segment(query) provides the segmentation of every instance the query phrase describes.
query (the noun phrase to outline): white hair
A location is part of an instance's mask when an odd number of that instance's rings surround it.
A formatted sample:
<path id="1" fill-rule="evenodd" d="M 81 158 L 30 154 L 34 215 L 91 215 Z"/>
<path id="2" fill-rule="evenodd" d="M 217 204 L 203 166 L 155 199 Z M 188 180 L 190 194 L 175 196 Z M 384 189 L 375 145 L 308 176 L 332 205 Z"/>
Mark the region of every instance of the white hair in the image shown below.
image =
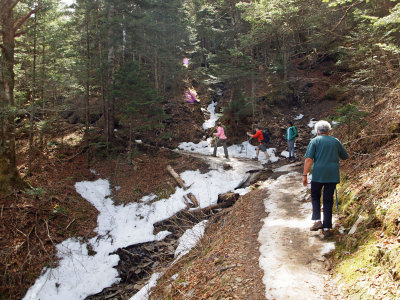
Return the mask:
<path id="1" fill-rule="evenodd" d="M 324 120 L 321 120 L 316 123 L 314 128 L 318 135 L 319 134 L 325 134 L 329 132 L 332 128 L 329 122 L 328 122 Z"/>

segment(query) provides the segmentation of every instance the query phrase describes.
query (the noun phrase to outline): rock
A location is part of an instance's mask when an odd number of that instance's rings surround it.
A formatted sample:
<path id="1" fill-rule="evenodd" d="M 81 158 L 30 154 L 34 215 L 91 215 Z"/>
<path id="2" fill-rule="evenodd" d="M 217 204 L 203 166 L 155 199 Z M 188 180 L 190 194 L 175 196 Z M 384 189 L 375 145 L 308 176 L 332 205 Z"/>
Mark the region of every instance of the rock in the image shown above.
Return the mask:
<path id="1" fill-rule="evenodd" d="M 232 205 L 239 199 L 240 195 L 238 193 L 234 193 L 232 192 L 230 193 L 222 194 L 218 195 L 218 200 L 217 202 L 218 204 L 223 203 L 231 204 Z"/>
<path id="2" fill-rule="evenodd" d="M 226 163 L 223 164 L 223 169 L 226 170 L 232 169 L 232 166 L 230 164 Z"/>

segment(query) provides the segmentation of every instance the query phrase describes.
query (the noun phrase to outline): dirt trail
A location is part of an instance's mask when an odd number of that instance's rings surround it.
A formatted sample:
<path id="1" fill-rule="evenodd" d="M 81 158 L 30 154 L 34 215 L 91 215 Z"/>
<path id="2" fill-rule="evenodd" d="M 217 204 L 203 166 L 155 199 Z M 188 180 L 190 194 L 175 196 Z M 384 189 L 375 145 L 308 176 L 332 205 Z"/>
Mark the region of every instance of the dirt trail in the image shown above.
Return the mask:
<path id="1" fill-rule="evenodd" d="M 267 299 L 339 299 L 328 271 L 328 262 L 324 255 L 334 249 L 334 243 L 328 240 L 324 240 L 321 232 L 309 232 L 311 211 L 311 203 L 305 200 L 306 189 L 301 184 L 302 180 L 301 173 L 290 173 L 281 176 L 274 180 L 269 180 L 265 182 L 262 188 L 268 190 L 268 195 L 264 200 L 265 207 L 268 215 L 264 220 L 264 224 L 259 233 L 258 240 L 260 244 L 260 265 L 264 270 L 263 282 L 266 287 L 266 293 Z M 274 171 L 293 171 L 297 168 L 285 166 Z"/>
<path id="2" fill-rule="evenodd" d="M 264 274 L 262 280 L 265 287 L 264 293 L 267 299 L 340 299 L 337 289 L 328 270 L 329 262 L 325 256 L 334 249 L 334 242 L 323 238 L 321 231 L 312 232 L 308 229 L 312 225 L 311 216 L 312 208 L 310 200 L 305 199 L 307 190 L 302 184 L 301 170 L 303 166 L 301 162 L 285 165 L 283 160 L 272 169 L 273 172 L 269 180 L 264 181 L 257 193 L 251 192 L 245 197 L 252 198 L 258 198 L 256 202 L 263 202 L 267 216 L 260 219 L 259 211 L 263 204 L 252 201 L 252 208 L 246 208 L 247 224 L 243 227 L 259 228 L 258 238 L 260 258 L 257 265 L 257 260 L 249 259 L 246 269 L 247 274 L 255 272 L 260 266 Z M 229 163 L 233 168 L 254 169 L 262 168 L 257 162 L 232 158 L 228 161 L 195 154 L 193 155 L 205 159 L 209 163 L 213 164 Z M 255 244 L 254 237 L 248 234 L 240 235 L 243 244 Z M 247 251 L 245 247 L 232 247 L 236 249 L 238 258 L 249 255 L 240 253 L 240 249 Z M 261 292 L 257 286 L 258 291 L 247 291 L 247 297 Z M 244 274 L 236 274 L 240 276 L 247 276 Z M 236 244 L 241 240 L 235 239 Z M 258 224 L 263 221 L 263 226 Z M 277 165 L 282 165 L 278 169 Z M 255 218 L 251 215 L 259 217 Z"/>
<path id="3" fill-rule="evenodd" d="M 334 248 L 332 240 L 324 240 L 321 232 L 310 232 L 311 203 L 305 199 L 306 190 L 302 185 L 301 171 L 302 162 L 276 167 L 271 171 L 261 170 L 270 180 L 261 179 L 259 188 L 251 191 L 239 199 L 237 203 L 220 218 L 219 222 L 212 225 L 205 238 L 208 250 L 206 255 L 200 255 L 196 251 L 167 272 L 165 278 L 171 278 L 175 273 L 180 275 L 176 278 L 162 282 L 149 299 L 167 299 L 169 295 L 173 299 L 288 299 L 341 299 L 329 272 L 329 263 L 324 255 Z M 194 154 L 210 163 L 212 168 L 222 164 L 230 164 L 233 169 L 251 169 L 255 171 L 261 167 L 257 162 L 232 158 L 228 160 Z M 280 165 L 285 163 L 281 160 Z"/>

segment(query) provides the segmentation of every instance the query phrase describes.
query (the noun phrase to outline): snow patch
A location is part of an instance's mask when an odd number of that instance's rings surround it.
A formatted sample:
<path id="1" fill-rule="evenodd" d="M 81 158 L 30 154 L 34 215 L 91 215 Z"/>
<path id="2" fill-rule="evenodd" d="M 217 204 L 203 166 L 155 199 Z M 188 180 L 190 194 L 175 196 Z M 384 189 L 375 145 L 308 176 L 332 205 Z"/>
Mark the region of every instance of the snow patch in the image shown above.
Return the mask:
<path id="1" fill-rule="evenodd" d="M 228 147 L 228 151 L 229 157 L 242 158 L 248 158 L 250 159 L 256 157 L 256 147 L 250 144 L 248 140 L 238 145 L 232 145 Z M 184 142 L 179 145 L 178 149 L 201 154 L 206 155 L 212 155 L 215 148 L 211 146 L 212 137 L 205 141 L 201 141 L 200 143 L 196 144 L 192 142 Z M 275 153 L 277 148 L 268 148 L 267 152 L 270 156 L 270 161 L 275 162 L 279 160 Z M 264 153 L 260 152 L 259 157 L 259 161 L 262 163 L 266 162 L 266 159 Z M 218 146 L 217 155 L 222 156 L 224 155 L 223 148 Z"/>
<path id="2" fill-rule="evenodd" d="M 216 122 L 217 121 L 219 117 L 217 115 L 215 111 L 215 108 L 217 104 L 217 102 L 212 102 L 209 106 L 208 104 L 207 110 L 210 114 L 210 118 L 203 123 L 203 129 L 206 130 L 211 128 L 215 126 Z"/>
<path id="3" fill-rule="evenodd" d="M 313 117 L 308 124 L 308 125 L 310 128 L 314 128 L 315 124 L 319 121 L 316 121 Z M 317 131 L 316 133 L 315 129 L 312 129 L 311 133 L 315 136 L 317 135 Z"/>
<path id="4" fill-rule="evenodd" d="M 178 240 L 179 243 L 175 251 L 175 256 L 177 261 L 179 259 L 183 256 L 190 252 L 200 239 L 203 237 L 205 229 L 207 223 L 207 219 L 197 224 L 191 229 L 186 230 L 184 234 L 180 237 L 179 242 Z"/>
<path id="5" fill-rule="evenodd" d="M 157 285 L 157 281 L 160 279 L 163 274 L 164 273 L 153 273 L 148 283 L 138 292 L 132 297 L 128 300 L 147 300 L 151 293 L 151 289 Z"/>
<path id="6" fill-rule="evenodd" d="M 112 253 L 121 248 L 140 243 L 150 242 L 163 239 L 171 233 L 164 231 L 154 236 L 153 231 L 153 224 L 171 217 L 179 211 L 186 208 L 183 196 L 190 192 L 199 200 L 199 208 L 203 208 L 217 203 L 218 194 L 225 193 L 233 190 L 241 182 L 245 175 L 245 170 L 241 169 L 224 171 L 220 169 L 203 174 L 198 171 L 187 171 L 180 174 L 186 185 L 191 187 L 186 191 L 181 188 L 177 188 L 174 194 L 168 199 L 164 199 L 151 203 L 133 203 L 123 206 L 114 206 L 111 196 L 110 183 L 102 178 L 92 182 L 84 181 L 75 184 L 76 191 L 99 211 L 96 230 L 97 236 L 86 242 L 82 239 L 69 239 L 57 245 L 59 261 L 59 266 L 53 269 L 44 269 L 42 274 L 28 291 L 24 299 L 35 299 L 47 300 L 58 299 L 62 300 L 79 299 L 84 299 L 88 296 L 100 292 L 106 287 L 119 282 L 118 272 L 114 267 L 119 263 L 119 256 Z M 149 195 L 145 200 L 152 199 L 155 195 Z"/>

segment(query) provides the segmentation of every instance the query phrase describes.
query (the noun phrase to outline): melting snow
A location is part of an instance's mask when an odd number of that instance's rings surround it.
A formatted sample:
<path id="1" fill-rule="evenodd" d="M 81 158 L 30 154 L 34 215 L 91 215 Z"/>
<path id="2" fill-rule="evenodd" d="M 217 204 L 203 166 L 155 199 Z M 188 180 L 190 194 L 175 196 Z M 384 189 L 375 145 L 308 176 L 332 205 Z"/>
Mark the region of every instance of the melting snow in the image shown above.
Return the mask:
<path id="1" fill-rule="evenodd" d="M 42 274 L 28 291 L 23 299 L 57 299 L 61 300 L 84 299 L 88 296 L 99 292 L 106 287 L 119 282 L 118 272 L 114 267 L 119 263 L 119 256 L 111 253 L 120 248 L 135 244 L 164 239 L 170 232 L 162 232 L 157 235 L 153 235 L 153 223 L 169 218 L 179 211 L 186 208 L 183 196 L 189 192 L 193 193 L 198 198 L 200 209 L 217 203 L 218 194 L 227 192 L 232 190 L 241 182 L 245 175 L 243 170 L 232 170 L 226 171 L 219 169 L 202 174 L 198 171 L 187 171 L 180 174 L 186 185 L 191 187 L 186 191 L 180 188 L 168 199 L 162 199 L 153 203 L 134 203 L 124 206 L 115 206 L 110 196 L 110 183 L 106 180 L 100 179 L 93 182 L 87 181 L 76 183 L 76 190 L 99 211 L 97 227 L 95 231 L 98 235 L 86 242 L 82 239 L 71 238 L 57 245 L 59 261 L 59 266 L 53 269 L 45 269 Z"/>
<path id="2" fill-rule="evenodd" d="M 217 104 L 217 102 L 212 102 L 209 106 L 208 104 L 207 110 L 210 114 L 210 118 L 203 123 L 203 129 L 206 130 L 211 128 L 215 126 L 216 122 L 217 121 L 219 117 L 217 115 L 215 111 L 215 108 Z"/>

